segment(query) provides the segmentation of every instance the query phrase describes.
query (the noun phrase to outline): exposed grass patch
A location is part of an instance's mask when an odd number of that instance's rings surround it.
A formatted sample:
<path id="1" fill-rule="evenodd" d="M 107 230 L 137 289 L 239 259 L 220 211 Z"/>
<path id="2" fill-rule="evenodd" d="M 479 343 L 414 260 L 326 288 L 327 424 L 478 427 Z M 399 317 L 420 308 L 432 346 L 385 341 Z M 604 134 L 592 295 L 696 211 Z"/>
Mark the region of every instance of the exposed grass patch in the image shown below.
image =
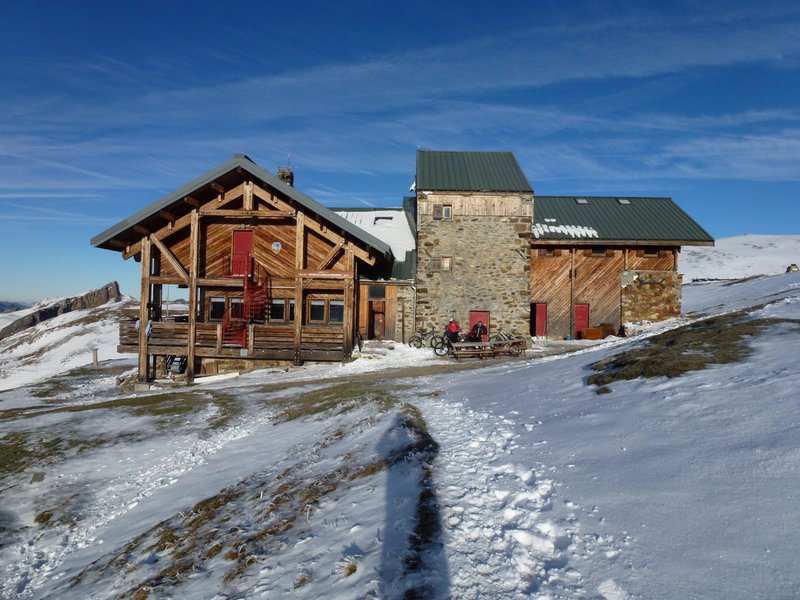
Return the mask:
<path id="1" fill-rule="evenodd" d="M 587 383 L 599 386 L 598 393 L 605 386 L 615 381 L 657 377 L 677 377 L 689 371 L 701 370 L 712 364 L 725 364 L 739 362 L 751 354 L 752 350 L 746 340 L 763 333 L 766 328 L 781 322 L 798 323 L 794 320 L 776 319 L 750 319 L 746 310 L 699 321 L 650 338 L 643 347 L 629 350 L 592 364 L 592 369 L 598 372 L 588 376 Z"/>
<path id="2" fill-rule="evenodd" d="M 283 408 L 276 418 L 276 422 L 282 422 L 325 413 L 343 414 L 366 404 L 374 404 L 381 411 L 389 409 L 395 402 L 393 393 L 403 388 L 395 386 L 347 382 L 334 385 L 302 394 L 288 399 L 284 397 L 268 401 L 273 406 L 278 406 Z"/>

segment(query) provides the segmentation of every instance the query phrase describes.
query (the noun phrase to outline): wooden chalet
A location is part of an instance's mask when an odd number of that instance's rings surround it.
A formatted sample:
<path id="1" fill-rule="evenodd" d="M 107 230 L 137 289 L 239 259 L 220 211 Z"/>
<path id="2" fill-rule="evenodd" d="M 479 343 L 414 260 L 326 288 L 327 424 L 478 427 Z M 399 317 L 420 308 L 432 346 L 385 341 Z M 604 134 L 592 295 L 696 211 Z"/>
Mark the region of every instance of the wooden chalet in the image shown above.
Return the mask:
<path id="1" fill-rule="evenodd" d="M 599 333 L 616 333 L 628 324 L 643 321 L 658 321 L 681 314 L 681 275 L 677 272 L 680 248 L 687 245 L 714 245 L 714 239 L 669 198 L 536 196 L 531 239 L 531 335 L 552 338 L 573 337 L 577 339 Z"/>
<path id="2" fill-rule="evenodd" d="M 343 360 L 351 355 L 356 337 L 359 271 L 391 271 L 393 258 L 390 246 L 293 188 L 291 171 L 282 170 L 277 177 L 262 169 L 244 154 L 235 157 L 93 238 L 92 246 L 120 252 L 123 258 L 141 262 L 141 300 L 138 316 L 120 323 L 120 351 L 139 353 L 139 380 L 146 381 L 175 358 L 183 362 L 189 382 L 198 373 L 214 373 L 222 369 L 276 361 Z M 183 314 L 168 314 L 164 309 L 166 288 L 186 288 L 189 302 Z"/>

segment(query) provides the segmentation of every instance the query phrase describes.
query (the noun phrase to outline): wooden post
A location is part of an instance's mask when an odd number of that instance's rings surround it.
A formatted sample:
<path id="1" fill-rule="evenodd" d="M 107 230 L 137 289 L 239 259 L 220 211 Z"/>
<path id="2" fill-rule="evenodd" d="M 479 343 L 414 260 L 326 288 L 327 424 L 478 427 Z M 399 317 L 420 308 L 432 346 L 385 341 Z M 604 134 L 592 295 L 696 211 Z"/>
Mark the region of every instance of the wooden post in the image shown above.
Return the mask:
<path id="1" fill-rule="evenodd" d="M 295 267 L 296 271 L 295 278 L 295 319 L 294 346 L 295 364 L 302 364 L 301 355 L 302 324 L 304 311 L 303 300 L 303 280 L 299 273 L 305 268 L 305 216 L 303 212 L 298 211 L 296 219 L 296 248 Z"/>
<path id="2" fill-rule="evenodd" d="M 344 282 L 343 299 L 343 351 L 346 356 L 352 355 L 354 330 L 355 325 L 354 320 L 354 288 L 356 273 L 354 255 L 349 243 L 345 245 L 345 265 L 347 272 L 354 276 Z"/>
<path id="3" fill-rule="evenodd" d="M 199 253 L 199 236 L 200 238 L 198 212 L 196 208 L 191 212 L 190 246 L 189 301 L 187 356 L 186 378 L 189 383 L 193 382 L 195 375 L 196 325 L 198 308 L 197 303 L 197 288 Z"/>
<path id="4" fill-rule="evenodd" d="M 92 364 L 95 368 L 99 365 L 98 356 L 98 349 L 96 348 L 92 348 Z"/>
<path id="5" fill-rule="evenodd" d="M 570 304 L 569 321 L 570 325 L 569 332 L 569 339 L 573 339 L 574 335 L 574 319 L 575 299 L 574 292 L 575 280 L 574 259 L 575 249 L 571 247 L 570 252 Z"/>
<path id="6" fill-rule="evenodd" d="M 139 354 L 138 357 L 138 380 L 141 382 L 147 382 L 149 378 L 148 368 L 149 364 L 148 355 L 148 346 L 149 318 L 148 305 L 150 301 L 150 288 L 151 254 L 150 242 L 148 237 L 143 237 L 141 243 L 141 273 L 140 296 L 139 328 L 138 335 Z"/>

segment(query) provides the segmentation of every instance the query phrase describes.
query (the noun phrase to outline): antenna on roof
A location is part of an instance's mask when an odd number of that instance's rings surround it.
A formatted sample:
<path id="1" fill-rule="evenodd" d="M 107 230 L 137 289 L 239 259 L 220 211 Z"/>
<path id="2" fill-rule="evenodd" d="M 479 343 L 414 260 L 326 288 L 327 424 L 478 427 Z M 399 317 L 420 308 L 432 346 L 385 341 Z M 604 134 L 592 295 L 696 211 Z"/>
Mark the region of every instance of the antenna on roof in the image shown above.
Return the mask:
<path id="1" fill-rule="evenodd" d="M 282 182 L 289 184 L 287 185 L 293 186 L 294 182 L 294 175 L 293 170 L 291 166 L 291 154 L 288 153 L 287 166 L 279 167 L 277 171 L 277 175 Z"/>

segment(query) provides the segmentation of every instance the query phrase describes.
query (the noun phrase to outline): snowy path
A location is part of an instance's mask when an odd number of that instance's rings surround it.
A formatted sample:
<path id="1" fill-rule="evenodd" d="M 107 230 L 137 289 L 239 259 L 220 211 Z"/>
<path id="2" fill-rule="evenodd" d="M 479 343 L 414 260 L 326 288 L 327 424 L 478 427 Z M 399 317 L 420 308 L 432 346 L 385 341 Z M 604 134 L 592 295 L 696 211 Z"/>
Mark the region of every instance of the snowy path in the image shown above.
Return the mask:
<path id="1" fill-rule="evenodd" d="M 585 597 L 583 577 L 570 562 L 572 556 L 601 551 L 600 544 L 595 538 L 582 538 L 576 508 L 564 499 L 558 499 L 555 482 L 549 478 L 545 466 L 514 463 L 518 425 L 511 419 L 471 410 L 452 400 L 442 398 L 419 403 L 431 432 L 441 445 L 436 471 L 438 490 L 450 576 L 450 590 L 441 590 L 452 598 Z M 600 596 L 611 599 L 626 598 L 626 594 L 611 581 L 605 581 L 598 590 Z M 561 502 L 567 508 L 565 517 L 557 517 L 552 510 L 555 502 Z"/>

